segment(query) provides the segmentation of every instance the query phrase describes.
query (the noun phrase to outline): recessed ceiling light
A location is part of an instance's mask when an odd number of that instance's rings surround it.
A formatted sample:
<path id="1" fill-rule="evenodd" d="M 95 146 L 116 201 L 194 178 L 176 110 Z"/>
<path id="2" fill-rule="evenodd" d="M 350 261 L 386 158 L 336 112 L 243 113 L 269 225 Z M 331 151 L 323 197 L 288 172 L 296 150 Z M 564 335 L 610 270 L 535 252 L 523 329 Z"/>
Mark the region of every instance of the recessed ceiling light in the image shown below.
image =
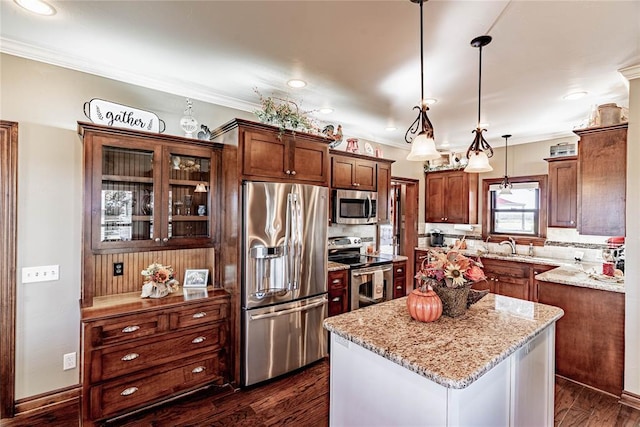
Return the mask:
<path id="1" fill-rule="evenodd" d="M 306 86 L 308 84 L 304 81 L 299 79 L 292 79 L 287 82 L 287 85 L 293 88 L 301 88 Z"/>
<path id="2" fill-rule="evenodd" d="M 427 98 L 424 100 L 427 105 L 432 105 L 438 102 L 438 100 L 434 98 Z"/>
<path id="3" fill-rule="evenodd" d="M 390 132 L 393 131 L 397 130 L 397 127 L 391 126 L 389 126 L 385 128 L 385 130 Z"/>
<path id="4" fill-rule="evenodd" d="M 325 114 L 329 114 L 334 112 L 334 109 L 330 108 L 326 107 L 328 108 L 320 108 L 319 111 L 320 113 Z"/>
<path id="5" fill-rule="evenodd" d="M 579 99 L 587 95 L 587 92 L 585 91 L 578 91 L 580 92 L 576 92 L 570 93 L 568 94 L 563 97 L 564 100 L 574 100 Z"/>
<path id="6" fill-rule="evenodd" d="M 56 9 L 52 6 L 42 0 L 14 0 L 16 4 L 29 11 L 36 14 L 46 16 L 51 16 L 56 13 Z"/>

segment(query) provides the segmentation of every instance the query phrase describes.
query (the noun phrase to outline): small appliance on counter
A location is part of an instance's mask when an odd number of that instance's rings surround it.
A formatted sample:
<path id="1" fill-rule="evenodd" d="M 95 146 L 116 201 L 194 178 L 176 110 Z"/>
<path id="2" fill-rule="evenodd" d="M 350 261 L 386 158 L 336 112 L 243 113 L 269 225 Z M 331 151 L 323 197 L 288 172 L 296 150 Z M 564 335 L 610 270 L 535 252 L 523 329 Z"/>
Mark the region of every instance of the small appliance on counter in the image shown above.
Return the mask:
<path id="1" fill-rule="evenodd" d="M 622 236 L 607 238 L 607 248 L 603 249 L 603 274 L 613 276 L 615 268 L 624 272 L 625 265 L 625 257 L 624 253 L 625 247 L 625 237 Z"/>
<path id="2" fill-rule="evenodd" d="M 444 235 L 441 230 L 437 229 L 433 229 L 430 233 L 430 246 L 435 247 L 444 247 Z"/>

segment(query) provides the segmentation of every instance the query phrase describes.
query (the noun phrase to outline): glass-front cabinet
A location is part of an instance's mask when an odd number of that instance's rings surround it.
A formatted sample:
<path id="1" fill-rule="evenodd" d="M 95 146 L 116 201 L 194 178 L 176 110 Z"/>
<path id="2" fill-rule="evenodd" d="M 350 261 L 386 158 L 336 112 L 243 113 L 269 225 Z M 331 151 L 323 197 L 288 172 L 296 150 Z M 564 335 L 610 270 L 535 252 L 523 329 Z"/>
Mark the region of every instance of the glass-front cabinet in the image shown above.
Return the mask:
<path id="1" fill-rule="evenodd" d="M 85 147 L 85 154 L 91 153 L 91 168 L 88 172 L 92 186 L 90 194 L 91 200 L 91 241 L 93 251 L 127 249 L 167 249 L 177 247 L 212 246 L 214 239 L 214 203 L 217 189 L 215 183 L 217 160 L 216 151 L 209 147 L 173 142 L 166 136 L 161 140 L 131 136 L 121 131 L 119 135 L 94 134 L 84 131 L 84 142 L 92 147 Z"/>

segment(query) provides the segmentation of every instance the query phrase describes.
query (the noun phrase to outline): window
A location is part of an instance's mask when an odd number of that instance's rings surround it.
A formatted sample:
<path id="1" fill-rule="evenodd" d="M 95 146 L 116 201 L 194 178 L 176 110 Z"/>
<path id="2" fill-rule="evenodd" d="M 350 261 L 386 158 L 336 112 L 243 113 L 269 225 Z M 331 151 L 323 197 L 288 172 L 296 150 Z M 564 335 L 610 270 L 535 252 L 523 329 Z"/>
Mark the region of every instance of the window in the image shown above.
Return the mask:
<path id="1" fill-rule="evenodd" d="M 503 179 L 489 179 L 483 180 L 484 209 L 484 216 L 483 232 L 485 238 L 492 234 L 501 238 L 512 237 L 516 238 L 520 244 L 536 243 L 545 242 L 547 216 L 546 207 L 546 191 L 547 175 L 542 175 L 509 178 L 513 185 L 510 195 L 500 194 L 500 183 Z"/>

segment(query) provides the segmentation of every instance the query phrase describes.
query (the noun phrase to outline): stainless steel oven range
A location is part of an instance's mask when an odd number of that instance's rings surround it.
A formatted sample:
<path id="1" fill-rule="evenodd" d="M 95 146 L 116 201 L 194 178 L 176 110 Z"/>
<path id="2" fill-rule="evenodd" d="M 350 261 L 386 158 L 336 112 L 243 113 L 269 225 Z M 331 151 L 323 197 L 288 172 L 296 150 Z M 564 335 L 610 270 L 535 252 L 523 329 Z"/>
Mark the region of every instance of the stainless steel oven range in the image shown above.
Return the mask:
<path id="1" fill-rule="evenodd" d="M 328 260 L 350 265 L 349 298 L 349 309 L 354 310 L 393 299 L 393 267 L 392 260 L 383 256 L 364 255 L 360 253 L 362 246 L 362 239 L 355 237 L 335 237 L 329 240 L 329 251 Z"/>

